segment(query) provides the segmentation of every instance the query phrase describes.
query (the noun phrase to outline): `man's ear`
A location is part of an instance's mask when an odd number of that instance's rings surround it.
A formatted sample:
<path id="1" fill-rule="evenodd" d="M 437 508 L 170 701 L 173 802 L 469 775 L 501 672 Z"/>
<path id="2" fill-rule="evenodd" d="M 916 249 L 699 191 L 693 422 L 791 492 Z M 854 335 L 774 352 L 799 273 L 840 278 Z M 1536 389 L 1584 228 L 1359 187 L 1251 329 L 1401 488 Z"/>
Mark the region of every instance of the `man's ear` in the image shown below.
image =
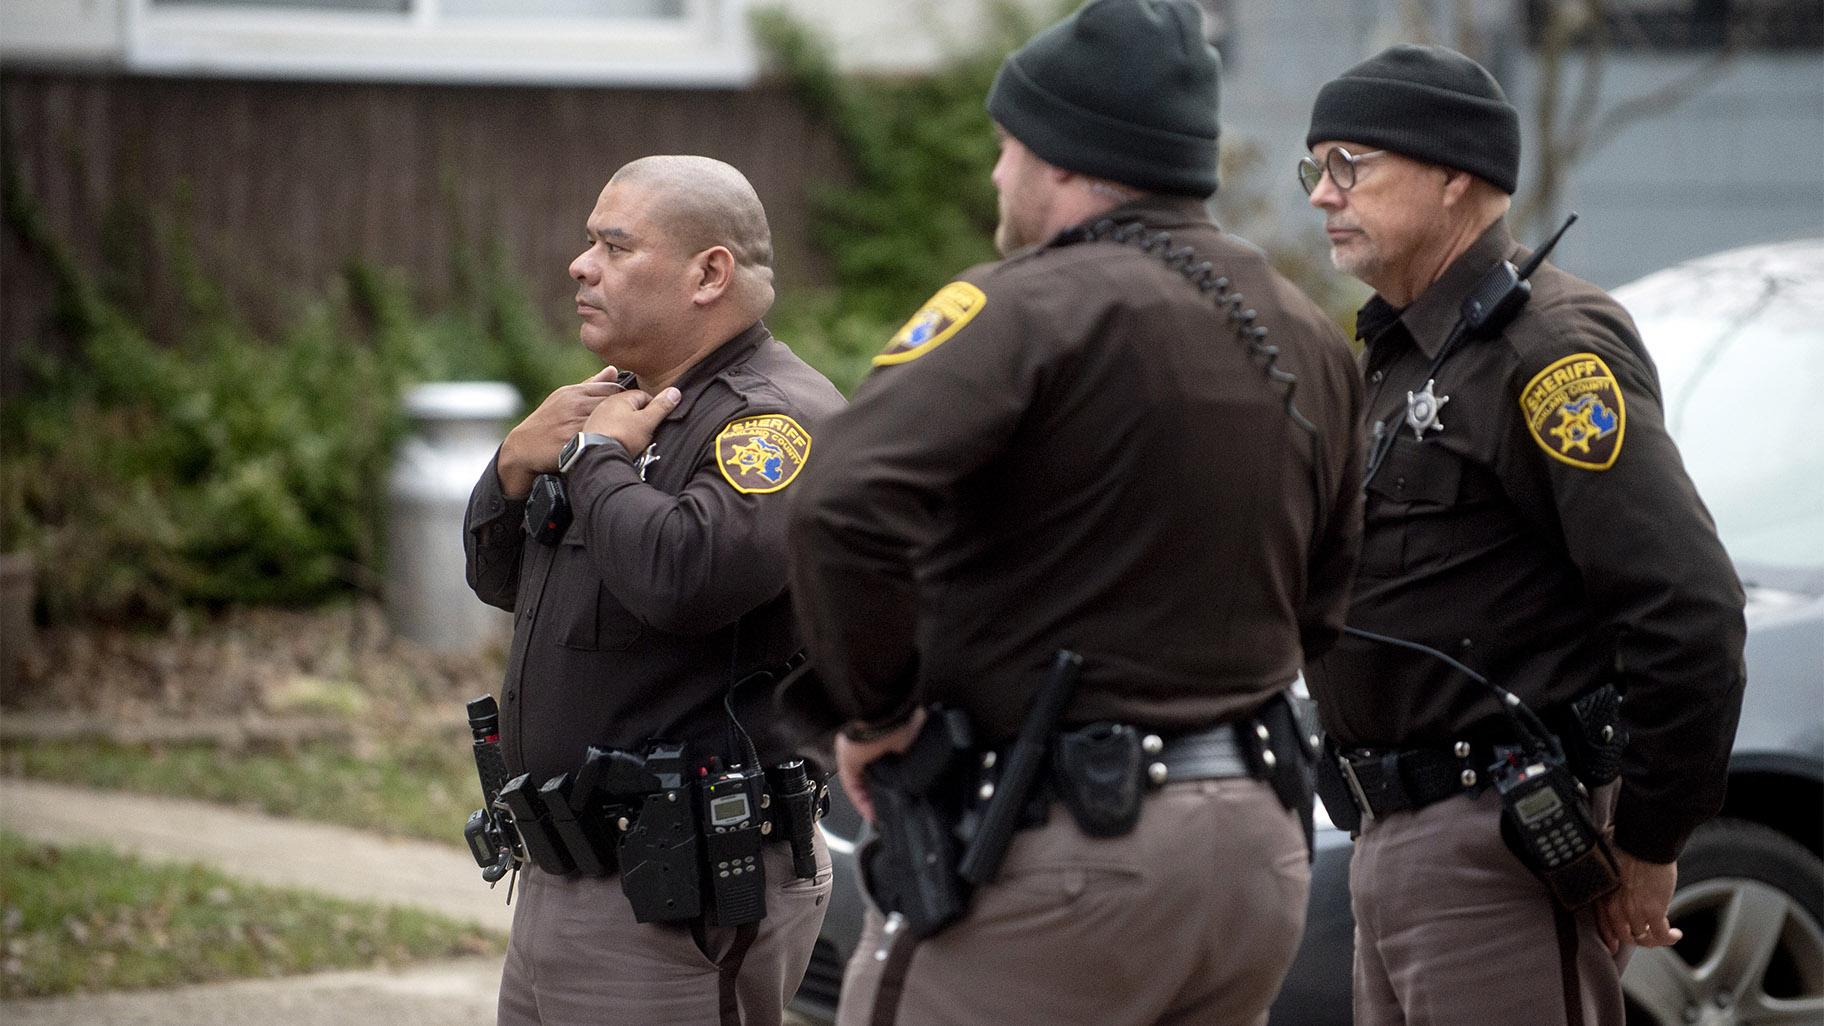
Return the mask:
<path id="1" fill-rule="evenodd" d="M 697 254 L 691 262 L 690 271 L 694 288 L 693 301 L 699 305 L 706 305 L 716 300 L 732 287 L 737 264 L 730 251 L 724 246 L 714 246 Z"/>
<path id="2" fill-rule="evenodd" d="M 1448 208 L 1457 206 L 1463 203 L 1473 190 L 1475 177 L 1467 172 L 1455 169 L 1444 168 L 1445 179 L 1443 197 L 1444 206 Z"/>

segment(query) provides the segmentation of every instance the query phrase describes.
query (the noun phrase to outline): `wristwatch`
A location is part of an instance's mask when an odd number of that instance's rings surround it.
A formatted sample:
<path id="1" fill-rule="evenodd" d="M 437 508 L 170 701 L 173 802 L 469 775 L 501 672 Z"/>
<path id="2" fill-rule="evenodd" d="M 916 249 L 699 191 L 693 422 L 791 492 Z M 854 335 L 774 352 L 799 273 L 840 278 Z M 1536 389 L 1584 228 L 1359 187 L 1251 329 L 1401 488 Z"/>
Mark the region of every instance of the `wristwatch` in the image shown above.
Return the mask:
<path id="1" fill-rule="evenodd" d="M 590 447 L 610 442 L 614 440 L 609 436 L 597 433 L 579 432 L 568 441 L 560 451 L 557 461 L 557 469 L 560 474 L 566 474 Z"/>

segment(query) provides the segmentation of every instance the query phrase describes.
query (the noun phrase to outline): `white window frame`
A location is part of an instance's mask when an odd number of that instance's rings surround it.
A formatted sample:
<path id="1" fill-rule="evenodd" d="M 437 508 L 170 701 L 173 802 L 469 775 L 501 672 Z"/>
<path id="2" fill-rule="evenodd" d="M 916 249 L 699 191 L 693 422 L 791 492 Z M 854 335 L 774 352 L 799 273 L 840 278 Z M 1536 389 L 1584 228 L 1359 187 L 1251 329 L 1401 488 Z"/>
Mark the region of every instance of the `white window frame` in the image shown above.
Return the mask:
<path id="1" fill-rule="evenodd" d="M 749 85 L 757 78 L 758 64 L 746 22 L 748 0 L 684 0 L 681 18 L 586 18 L 444 15 L 441 0 L 409 0 L 406 12 L 176 5 L 144 0 L 112 0 L 120 5 L 119 61 L 130 71 L 150 74 L 331 80 L 724 87 Z M 41 48 L 39 55 L 0 43 L 0 56 L 55 59 L 57 48 Z"/>

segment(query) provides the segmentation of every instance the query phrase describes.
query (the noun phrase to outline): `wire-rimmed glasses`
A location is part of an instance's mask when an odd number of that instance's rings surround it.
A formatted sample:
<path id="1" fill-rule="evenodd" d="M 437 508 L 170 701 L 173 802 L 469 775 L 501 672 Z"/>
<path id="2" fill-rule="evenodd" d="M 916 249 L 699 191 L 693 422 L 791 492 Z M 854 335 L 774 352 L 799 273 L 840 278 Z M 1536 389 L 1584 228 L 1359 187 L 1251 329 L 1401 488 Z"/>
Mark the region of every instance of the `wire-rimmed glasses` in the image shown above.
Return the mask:
<path id="1" fill-rule="evenodd" d="M 1329 149 L 1322 165 L 1310 157 L 1302 158 L 1298 164 L 1299 181 L 1308 196 L 1315 190 L 1326 172 L 1339 190 L 1346 192 L 1353 188 L 1357 179 L 1357 165 L 1359 161 L 1384 154 L 1386 150 L 1377 150 L 1354 155 L 1340 145 Z"/>

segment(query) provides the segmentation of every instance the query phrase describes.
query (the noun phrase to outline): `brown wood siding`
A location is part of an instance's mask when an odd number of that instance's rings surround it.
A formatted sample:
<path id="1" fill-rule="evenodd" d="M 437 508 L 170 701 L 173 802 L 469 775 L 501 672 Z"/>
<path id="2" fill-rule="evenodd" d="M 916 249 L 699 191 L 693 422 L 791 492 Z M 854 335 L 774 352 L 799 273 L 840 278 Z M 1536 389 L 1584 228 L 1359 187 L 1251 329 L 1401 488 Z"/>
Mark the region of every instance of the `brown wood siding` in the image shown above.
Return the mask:
<path id="1" fill-rule="evenodd" d="M 584 219 L 606 177 L 627 160 L 653 153 L 698 153 L 724 159 L 746 172 L 769 209 L 782 286 L 826 279 L 806 237 L 807 196 L 842 173 L 841 151 L 778 85 L 742 90 L 627 89 L 296 82 L 144 77 L 7 70 L 0 74 L 6 153 L 51 228 L 87 269 L 136 254 L 104 253 L 102 221 L 122 200 L 184 221 L 204 268 L 238 296 L 304 296 L 324 287 L 351 258 L 405 270 L 426 300 L 435 302 L 449 290 L 453 246 L 499 243 L 511 268 L 535 289 L 556 323 L 567 323 L 571 285 L 565 268 L 581 247 Z M 43 274 L 22 261 L 10 231 L 0 250 L 0 339 L 10 351 L 39 337 L 49 301 Z"/>

